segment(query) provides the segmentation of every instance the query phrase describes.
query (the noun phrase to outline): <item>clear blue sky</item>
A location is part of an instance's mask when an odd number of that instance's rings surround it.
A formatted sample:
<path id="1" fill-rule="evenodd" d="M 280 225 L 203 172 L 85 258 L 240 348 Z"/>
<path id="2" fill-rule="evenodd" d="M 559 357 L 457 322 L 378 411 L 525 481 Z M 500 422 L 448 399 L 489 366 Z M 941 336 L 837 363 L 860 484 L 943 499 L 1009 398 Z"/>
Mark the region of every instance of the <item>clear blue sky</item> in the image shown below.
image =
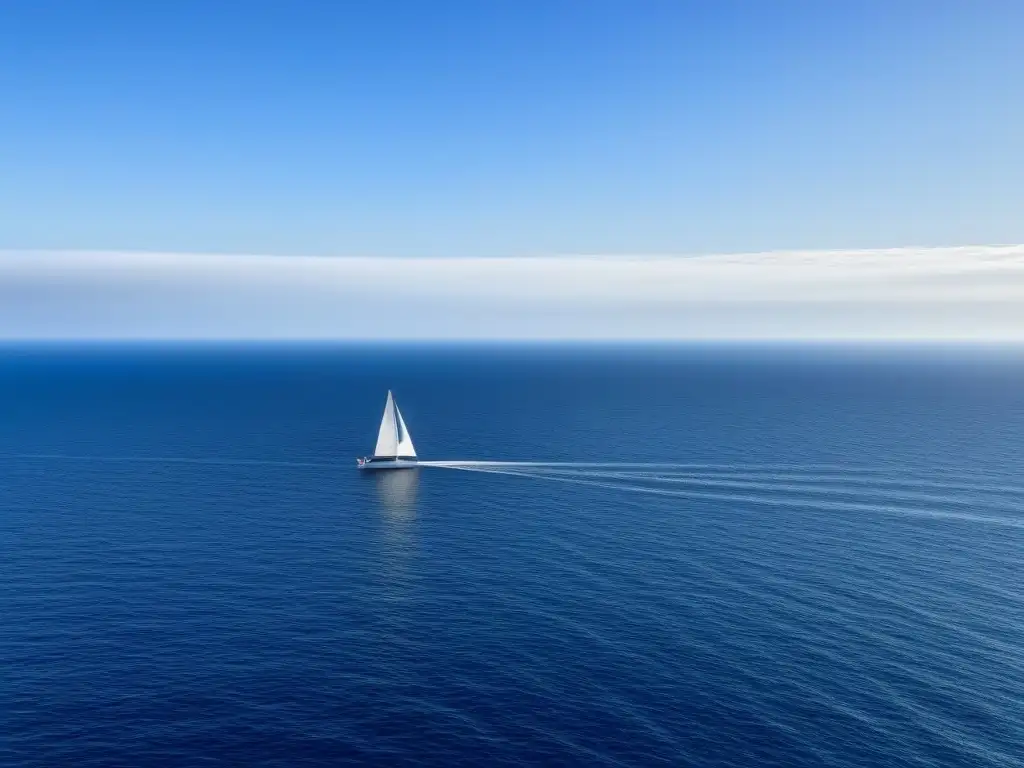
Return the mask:
<path id="1" fill-rule="evenodd" d="M 920 0 L 603 1 L 505 0 L 378 2 L 5 0 L 0 7 L 0 247 L 432 256 L 477 256 L 563 253 L 671 253 L 1024 242 L 1024 2 Z"/>

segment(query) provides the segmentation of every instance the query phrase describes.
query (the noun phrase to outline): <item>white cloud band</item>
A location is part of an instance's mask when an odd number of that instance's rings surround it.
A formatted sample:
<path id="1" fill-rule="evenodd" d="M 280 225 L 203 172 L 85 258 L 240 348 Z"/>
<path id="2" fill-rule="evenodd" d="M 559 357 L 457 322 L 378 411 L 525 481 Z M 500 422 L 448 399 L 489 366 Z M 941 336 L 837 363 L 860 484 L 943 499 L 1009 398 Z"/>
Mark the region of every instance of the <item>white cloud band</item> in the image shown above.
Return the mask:
<path id="1" fill-rule="evenodd" d="M 5 338 L 172 339 L 462 339 L 831 339 L 1024 339 L 1024 245 L 952 248 L 767 253 L 685 257 L 409 258 L 349 258 L 97 252 L 10 252 L 0 254 L 0 336 Z"/>

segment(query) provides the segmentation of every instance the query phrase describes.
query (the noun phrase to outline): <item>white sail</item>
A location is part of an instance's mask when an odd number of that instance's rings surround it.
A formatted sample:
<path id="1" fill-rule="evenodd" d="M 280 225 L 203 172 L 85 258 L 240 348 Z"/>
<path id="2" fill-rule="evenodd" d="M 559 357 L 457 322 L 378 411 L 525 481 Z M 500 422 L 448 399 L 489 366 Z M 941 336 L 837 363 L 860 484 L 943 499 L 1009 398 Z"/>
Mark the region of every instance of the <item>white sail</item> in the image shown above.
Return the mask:
<path id="1" fill-rule="evenodd" d="M 411 437 L 407 429 L 402 414 L 395 403 L 394 408 L 398 433 L 398 451 L 397 455 L 404 457 L 416 457 L 416 452 Z"/>
<path id="2" fill-rule="evenodd" d="M 389 390 L 376 445 L 373 456 L 398 456 L 399 443 L 398 434 L 398 424 L 395 417 L 396 410 L 392 394 Z"/>

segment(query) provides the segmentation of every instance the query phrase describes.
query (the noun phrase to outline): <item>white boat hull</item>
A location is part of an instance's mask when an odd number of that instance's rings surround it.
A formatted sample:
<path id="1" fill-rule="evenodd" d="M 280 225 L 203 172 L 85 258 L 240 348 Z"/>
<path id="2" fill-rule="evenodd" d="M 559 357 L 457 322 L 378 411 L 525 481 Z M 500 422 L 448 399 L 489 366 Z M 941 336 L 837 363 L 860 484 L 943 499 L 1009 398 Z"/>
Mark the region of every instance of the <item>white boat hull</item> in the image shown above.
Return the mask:
<path id="1" fill-rule="evenodd" d="M 383 470 L 406 469 L 416 468 L 418 465 L 418 461 L 414 459 L 360 459 L 356 461 L 358 469 L 363 470 Z"/>

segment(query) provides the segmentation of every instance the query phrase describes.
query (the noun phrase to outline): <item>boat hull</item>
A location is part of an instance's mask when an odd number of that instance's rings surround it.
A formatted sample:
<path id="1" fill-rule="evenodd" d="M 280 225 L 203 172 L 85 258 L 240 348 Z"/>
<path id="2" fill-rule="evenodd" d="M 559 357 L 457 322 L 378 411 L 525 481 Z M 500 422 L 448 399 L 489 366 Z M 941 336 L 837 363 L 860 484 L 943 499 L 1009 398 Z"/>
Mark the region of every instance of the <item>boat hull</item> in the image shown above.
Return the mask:
<path id="1" fill-rule="evenodd" d="M 383 459 L 367 458 L 367 459 L 357 459 L 357 468 L 360 470 L 372 471 L 383 470 L 411 469 L 418 467 L 418 461 L 415 459 L 406 459 L 402 458 L 390 459 Z"/>

